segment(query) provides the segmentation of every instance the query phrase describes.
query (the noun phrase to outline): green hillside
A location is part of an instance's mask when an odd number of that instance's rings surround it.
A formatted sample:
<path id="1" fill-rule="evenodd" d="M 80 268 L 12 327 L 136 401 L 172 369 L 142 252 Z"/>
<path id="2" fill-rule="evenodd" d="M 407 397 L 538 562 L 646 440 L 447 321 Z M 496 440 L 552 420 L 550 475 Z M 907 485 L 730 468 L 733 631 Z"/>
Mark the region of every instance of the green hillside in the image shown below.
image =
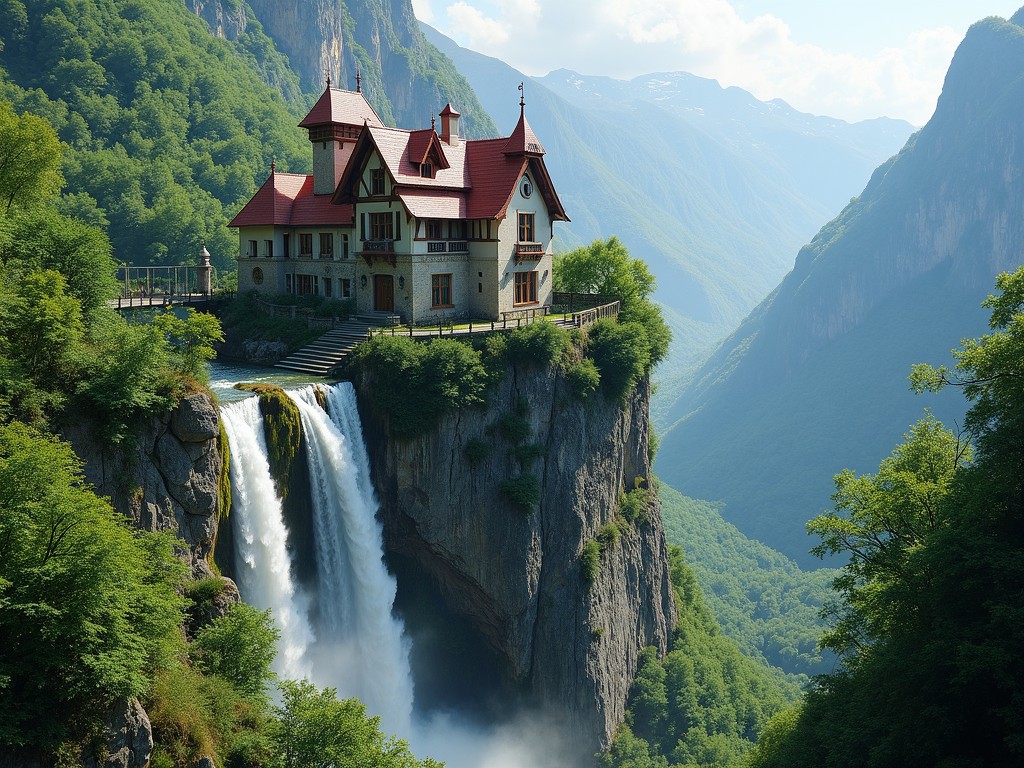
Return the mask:
<path id="1" fill-rule="evenodd" d="M 0 31 L 0 96 L 20 111 L 47 118 L 69 149 L 64 156 L 65 193 L 60 206 L 67 213 L 107 227 L 117 261 L 138 264 L 175 264 L 194 260 L 205 242 L 219 271 L 231 269 L 238 242 L 225 225 L 265 179 L 274 160 L 279 170 L 309 172 L 310 154 L 306 133 L 296 126 L 322 88 L 306 91 L 247 3 L 226 4 L 247 17 L 243 32 L 231 40 L 216 38 L 208 24 L 178 0 L 5 0 L 0 5 L 5 23 Z M 371 97 L 386 116 L 398 111 L 381 94 L 409 94 L 406 110 L 418 114 L 417 126 L 444 103 L 437 100 L 453 89 L 468 90 L 450 63 L 423 41 L 393 42 L 406 64 L 383 76 L 378 60 L 366 53 L 376 33 L 371 22 L 385 11 L 376 4 L 349 3 L 363 23 L 360 27 L 350 15 L 346 30 L 352 52 L 362 51 L 363 71 Z M 486 133 L 494 128 L 470 92 L 461 100 L 475 128 Z"/>
<path id="2" fill-rule="evenodd" d="M 1024 147 L 1021 105 L 1024 101 L 1024 28 L 994 17 L 973 26 L 954 58 L 934 117 L 895 158 L 878 168 L 862 194 L 800 251 L 794 270 L 717 351 L 672 408 L 673 425 L 664 438 L 656 469 L 669 484 L 694 497 L 722 501 L 724 516 L 747 534 L 802 562 L 810 562 L 803 523 L 830 505 L 831 476 L 846 467 L 863 471 L 873 467 L 926 406 L 950 424 L 964 412 L 958 392 L 916 399 L 906 385 L 912 362 L 949 360 L 950 338 L 984 329 L 980 306 L 997 272 L 1020 264 L 1024 241 L 1017 157 Z"/>
<path id="3" fill-rule="evenodd" d="M 703 501 L 688 498 L 663 483 L 658 487 L 668 542 L 682 547 L 701 587 L 706 603 L 726 636 L 733 640 L 746 656 L 783 670 L 798 680 L 831 670 L 833 661 L 831 656 L 823 660 L 816 647 L 823 626 L 819 613 L 830 592 L 830 583 L 836 572 L 828 569 L 804 571 L 793 561 L 759 542 L 748 539 L 734 526 L 724 520 L 716 506 Z M 808 547 L 818 542 L 808 539 Z"/>

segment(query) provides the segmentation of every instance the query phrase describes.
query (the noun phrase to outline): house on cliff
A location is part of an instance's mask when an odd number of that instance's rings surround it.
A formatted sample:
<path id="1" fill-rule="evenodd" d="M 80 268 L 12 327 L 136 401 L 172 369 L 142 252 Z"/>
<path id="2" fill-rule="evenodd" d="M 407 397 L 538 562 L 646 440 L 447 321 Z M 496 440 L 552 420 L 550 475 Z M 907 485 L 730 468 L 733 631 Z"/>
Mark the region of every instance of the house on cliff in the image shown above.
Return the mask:
<path id="1" fill-rule="evenodd" d="M 568 221 L 544 163 L 545 150 L 526 120 L 523 99 L 519 121 L 508 138 L 466 141 L 459 136 L 459 114 L 449 103 L 440 113 L 440 129 L 404 130 L 385 126 L 358 88 L 354 93 L 329 86 L 299 126 L 307 129 L 313 150 L 313 175 L 279 173 L 272 165 L 269 178 L 229 225 L 239 229 L 238 290 L 254 289 L 268 295 L 285 293 L 355 300 L 357 312 L 396 314 L 410 324 L 459 317 L 500 319 L 504 314 L 550 306 L 552 293 L 551 248 L 554 221 Z"/>

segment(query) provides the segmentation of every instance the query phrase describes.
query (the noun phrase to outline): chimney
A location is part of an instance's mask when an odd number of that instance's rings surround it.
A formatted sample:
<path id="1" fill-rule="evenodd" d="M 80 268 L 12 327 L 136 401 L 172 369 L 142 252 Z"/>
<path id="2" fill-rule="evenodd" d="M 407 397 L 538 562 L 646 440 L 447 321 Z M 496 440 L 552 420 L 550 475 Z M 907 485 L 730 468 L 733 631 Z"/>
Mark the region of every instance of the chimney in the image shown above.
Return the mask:
<path id="1" fill-rule="evenodd" d="M 461 115 L 448 103 L 440 113 L 441 121 L 441 130 L 440 139 L 445 143 L 451 146 L 458 146 L 460 142 L 459 135 L 459 119 Z"/>

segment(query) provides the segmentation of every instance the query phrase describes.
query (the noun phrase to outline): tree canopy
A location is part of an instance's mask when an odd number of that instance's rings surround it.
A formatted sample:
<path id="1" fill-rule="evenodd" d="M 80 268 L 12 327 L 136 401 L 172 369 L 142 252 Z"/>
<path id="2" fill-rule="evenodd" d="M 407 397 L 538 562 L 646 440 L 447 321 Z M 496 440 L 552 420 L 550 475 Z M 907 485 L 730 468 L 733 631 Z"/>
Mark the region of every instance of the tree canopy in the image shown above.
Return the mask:
<path id="1" fill-rule="evenodd" d="M 590 244 L 555 256 L 553 268 L 555 290 L 579 293 L 590 293 L 616 297 L 627 306 L 632 300 L 645 298 L 655 289 L 655 279 L 643 260 L 633 258 L 623 243 L 613 235 L 607 241 L 596 240 Z"/>
<path id="2" fill-rule="evenodd" d="M 919 423 L 874 476 L 858 478 L 846 473 L 837 477 L 837 514 L 816 519 L 811 528 L 824 536 L 823 551 L 847 552 L 851 559 L 837 583 L 839 601 L 834 627 L 824 640 L 844 653 L 843 668 L 818 680 L 799 708 L 773 721 L 753 756 L 752 766 L 1009 766 L 1024 763 L 1024 660 L 1019 652 L 1024 632 L 1024 278 L 1023 268 L 997 278 L 999 293 L 986 299 L 992 333 L 961 343 L 954 370 L 915 365 L 911 380 L 918 390 L 960 385 L 972 403 L 964 424 L 975 450 L 972 464 L 958 439 L 930 419 Z"/>

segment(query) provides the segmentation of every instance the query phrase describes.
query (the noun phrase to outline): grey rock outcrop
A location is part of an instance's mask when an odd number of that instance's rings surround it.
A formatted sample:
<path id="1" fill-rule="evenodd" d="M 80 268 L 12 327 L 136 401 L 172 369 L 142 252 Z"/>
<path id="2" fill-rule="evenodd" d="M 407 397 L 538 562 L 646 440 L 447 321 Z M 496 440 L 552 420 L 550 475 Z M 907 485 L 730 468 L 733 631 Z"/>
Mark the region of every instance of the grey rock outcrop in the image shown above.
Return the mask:
<path id="1" fill-rule="evenodd" d="M 106 729 L 105 755 L 101 760 L 91 756 L 84 761 L 85 768 L 147 768 L 154 746 L 150 720 L 137 699 L 118 700 L 111 708 L 105 725 Z"/>
<path id="2" fill-rule="evenodd" d="M 64 434 L 84 463 L 84 474 L 99 495 L 109 497 L 114 507 L 141 529 L 175 531 L 184 543 L 183 557 L 188 561 L 194 577 L 201 578 L 211 575 L 208 561 L 215 542 L 220 511 L 218 489 L 222 460 L 219 444 L 219 415 L 211 397 L 203 392 L 184 397 L 171 412 L 150 418 L 140 429 L 135 439 L 117 448 L 104 447 L 94 439 L 89 424 L 83 421 L 64 428 Z"/>
<path id="3" fill-rule="evenodd" d="M 581 572 L 580 553 L 602 526 L 616 520 L 619 494 L 650 478 L 648 382 L 637 388 L 624 405 L 595 395 L 586 403 L 576 400 L 557 371 L 512 371 L 490 396 L 487 409 L 463 409 L 446 416 L 435 430 L 421 437 L 401 441 L 388 438 L 388 424 L 367 408 L 368 379 L 357 385 L 388 549 L 409 558 L 437 583 L 449 608 L 465 617 L 503 660 L 506 676 L 538 705 L 568 713 L 564 729 L 577 753 L 589 755 L 608 742 L 622 720 L 640 649 L 652 644 L 664 654 L 675 619 L 664 536 L 657 498 L 651 500 L 645 520 L 623 528 L 621 537 L 603 554 L 597 578 L 588 586 Z M 529 443 L 541 457 L 521 463 L 496 424 L 517 410 L 530 425 Z M 530 473 L 540 480 L 540 503 L 530 512 L 517 508 L 501 490 L 504 480 Z M 489 444 L 488 456 L 471 463 L 465 447 L 474 440 Z"/>
<path id="4" fill-rule="evenodd" d="M 245 32 L 247 22 L 244 8 L 241 3 L 228 4 L 218 0 L 186 0 L 187 7 L 194 13 L 204 19 L 217 37 L 230 40 L 235 40 Z"/>

